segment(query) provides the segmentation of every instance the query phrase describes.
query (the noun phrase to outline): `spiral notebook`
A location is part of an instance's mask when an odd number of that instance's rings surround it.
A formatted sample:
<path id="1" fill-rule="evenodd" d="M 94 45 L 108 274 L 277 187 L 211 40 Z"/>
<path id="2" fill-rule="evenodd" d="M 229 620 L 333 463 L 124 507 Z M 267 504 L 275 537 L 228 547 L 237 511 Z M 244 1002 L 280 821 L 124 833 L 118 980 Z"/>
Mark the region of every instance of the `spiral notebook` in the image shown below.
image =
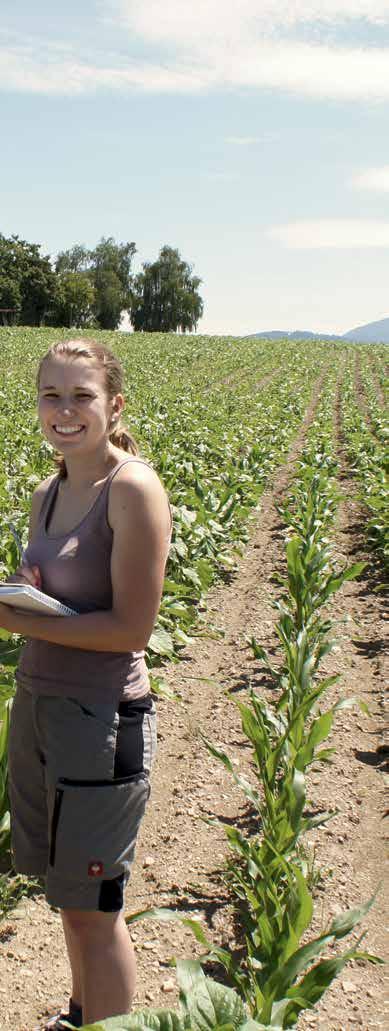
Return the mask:
<path id="1" fill-rule="evenodd" d="M 4 584 L 0 586 L 0 602 L 16 608 L 23 611 L 31 611 L 40 614 L 59 616 L 65 616 L 78 615 L 77 611 L 65 605 L 41 591 L 31 585 L 25 584 Z"/>

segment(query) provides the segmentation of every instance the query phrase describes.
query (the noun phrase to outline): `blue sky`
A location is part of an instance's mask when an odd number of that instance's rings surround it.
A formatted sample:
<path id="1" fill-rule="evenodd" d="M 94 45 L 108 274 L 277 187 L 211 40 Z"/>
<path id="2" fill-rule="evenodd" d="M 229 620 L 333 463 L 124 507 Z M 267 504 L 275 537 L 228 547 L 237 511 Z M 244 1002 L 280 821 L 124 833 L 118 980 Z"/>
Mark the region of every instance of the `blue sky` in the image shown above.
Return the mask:
<path id="1" fill-rule="evenodd" d="M 62 12 L 46 0 L 3 0 L 0 33 L 0 93 L 2 141 L 0 231 L 40 243 L 52 255 L 76 242 L 92 246 L 104 235 L 137 243 L 136 271 L 145 260 L 154 260 L 163 244 L 175 246 L 203 280 L 204 316 L 197 329 L 204 333 L 242 334 L 273 328 L 339 332 L 389 314 L 389 0 L 263 0 L 153 0 L 69 0 Z"/>

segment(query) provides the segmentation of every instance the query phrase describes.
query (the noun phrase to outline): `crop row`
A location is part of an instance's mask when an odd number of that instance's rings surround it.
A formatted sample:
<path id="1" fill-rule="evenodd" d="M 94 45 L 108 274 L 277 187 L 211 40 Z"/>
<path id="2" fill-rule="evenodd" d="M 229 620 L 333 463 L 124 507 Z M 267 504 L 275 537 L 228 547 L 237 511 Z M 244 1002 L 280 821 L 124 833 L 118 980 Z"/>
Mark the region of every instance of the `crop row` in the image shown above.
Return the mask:
<path id="1" fill-rule="evenodd" d="M 370 514 L 366 527 L 367 544 L 372 548 L 383 568 L 388 568 L 389 556 L 388 517 L 388 506 L 389 494 L 387 482 L 387 448 L 388 428 L 378 404 L 371 394 L 367 393 L 371 423 L 369 424 L 356 400 L 352 367 L 350 362 L 346 369 L 342 390 L 343 434 L 351 473 L 355 476 L 360 488 L 360 498 Z M 369 382 L 367 375 L 363 382 Z"/>
<path id="2" fill-rule="evenodd" d="M 129 916 L 129 924 L 148 915 L 160 920 L 178 918 L 190 927 L 206 951 L 201 960 L 221 963 L 233 988 L 227 989 L 201 974 L 200 965 L 178 961 L 178 976 L 181 989 L 181 1013 L 147 1010 L 121 1019 L 118 1025 L 108 1021 L 98 1026 L 102 1029 L 152 1026 L 159 1029 L 189 1026 L 204 1029 L 204 1012 L 208 1028 L 227 1023 L 253 1030 L 295 1027 L 300 1013 L 315 1006 L 333 979 L 349 960 L 377 960 L 355 945 L 328 958 L 320 958 L 322 952 L 352 931 L 368 910 L 371 901 L 338 917 L 316 937 L 308 937 L 313 911 L 310 883 L 311 877 L 301 845 L 302 835 L 330 820 L 331 813 L 306 814 L 306 773 L 330 761 L 333 749 L 322 746 L 330 732 L 337 712 L 353 701 L 341 702 L 322 710 L 322 699 L 336 677 L 320 680 L 321 659 L 331 650 L 331 621 L 325 606 L 345 581 L 361 573 L 364 564 L 338 570 L 333 565 L 330 541 L 339 497 L 336 482 L 337 467 L 333 436 L 333 408 L 336 391 L 336 375 L 331 373 L 316 410 L 285 504 L 279 508 L 286 527 L 286 577 L 276 607 L 278 614 L 276 629 L 280 641 L 281 663 L 274 669 L 264 649 L 252 639 L 254 654 L 273 681 L 272 702 L 266 703 L 254 689 L 249 692 L 248 703 L 238 702 L 243 731 L 252 751 L 250 766 L 256 779 L 243 777 L 225 753 L 207 741 L 208 750 L 227 770 L 241 789 L 257 829 L 253 833 L 227 823 L 224 827 L 231 854 L 227 879 L 242 930 L 243 946 L 235 953 L 211 943 L 197 922 L 162 909 Z"/>
<path id="3" fill-rule="evenodd" d="M 353 928 L 368 907 L 338 917 L 324 933 L 302 945 L 312 919 L 312 900 L 300 845 L 302 834 L 330 817 L 326 812 L 312 818 L 305 815 L 307 769 L 329 760 L 332 750 L 322 747 L 341 703 L 322 712 L 321 701 L 332 680 L 320 680 L 319 667 L 329 648 L 330 619 L 322 611 L 331 595 L 362 568 L 335 570 L 328 543 L 337 503 L 332 415 L 336 376 L 330 368 L 292 485 L 282 510 L 287 532 L 285 581 L 277 606 L 277 630 L 283 659 L 275 670 L 261 646 L 253 642 L 255 652 L 275 681 L 274 704 L 266 704 L 253 690 L 247 704 L 239 703 L 242 725 L 253 751 L 254 784 L 238 774 L 227 756 L 208 742 L 209 750 L 228 768 L 256 815 L 257 831 L 251 838 L 230 825 L 225 828 L 232 854 L 229 883 L 244 924 L 245 954 L 238 957 L 207 942 L 203 930 L 190 922 L 208 954 L 223 964 L 235 989 L 227 989 L 204 977 L 196 964 L 178 963 L 184 1011 L 182 1016 L 166 1011 L 138 1013 L 103 1025 L 114 1029 L 151 1026 L 160 1031 L 191 1027 L 204 1031 L 203 1004 L 210 1005 L 207 1028 L 230 1024 L 253 1029 L 294 1027 L 300 1011 L 313 1006 L 344 963 L 358 955 L 356 947 L 328 960 L 315 960 L 326 946 L 343 937 Z M 196 352 L 196 341 L 184 343 L 181 358 L 189 356 L 193 379 L 189 383 L 187 371 L 177 384 L 179 361 L 175 341 L 172 362 L 176 372 L 159 382 L 169 364 L 164 337 L 158 355 L 153 351 L 147 384 L 146 352 L 128 355 L 127 384 L 141 362 L 143 371 L 131 395 L 132 425 L 140 443 L 164 481 L 173 505 L 175 529 L 159 623 L 149 652 L 149 665 L 157 665 L 164 656 L 173 657 L 191 633 L 201 631 L 198 620 L 210 581 L 234 563 L 234 556 L 247 538 L 248 519 L 276 467 L 282 462 L 301 423 L 316 377 L 327 368 L 325 348 L 273 350 L 270 362 L 252 348 L 248 359 L 237 345 L 233 363 L 220 344 L 221 363 L 214 362 L 212 385 Z M 48 471 L 51 456 L 33 421 L 33 393 L 25 384 L 3 385 L 5 450 L 1 492 L 9 501 L 8 512 L 24 534 L 29 496 L 33 483 Z M 14 642 L 4 641 L 2 658 L 6 694 L 11 694 Z M 15 559 L 5 521 L 2 528 L 3 569 L 11 569 Z M 0 754 L 0 801 L 6 799 L 6 769 Z M 275 373 L 263 388 L 257 387 L 265 368 Z M 276 363 L 282 352 L 286 363 L 281 372 Z M 239 376 L 239 358 L 246 374 Z M 2 730 L 6 742 L 6 719 Z"/>

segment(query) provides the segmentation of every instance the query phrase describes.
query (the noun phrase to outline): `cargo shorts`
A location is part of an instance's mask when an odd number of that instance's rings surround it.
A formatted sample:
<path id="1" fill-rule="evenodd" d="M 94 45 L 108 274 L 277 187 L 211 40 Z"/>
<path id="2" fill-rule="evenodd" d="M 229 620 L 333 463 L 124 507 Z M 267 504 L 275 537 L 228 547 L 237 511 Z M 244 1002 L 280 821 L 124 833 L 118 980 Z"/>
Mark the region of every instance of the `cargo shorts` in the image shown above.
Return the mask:
<path id="1" fill-rule="evenodd" d="M 83 704 L 77 699 L 32 694 L 19 684 L 12 707 L 9 748 L 9 789 L 11 808 L 11 836 L 14 865 L 19 873 L 45 877 L 47 902 L 60 908 L 114 912 L 122 909 L 124 887 L 128 880 L 140 824 L 150 792 L 149 775 L 156 748 L 156 712 L 151 696 L 118 705 L 113 702 Z"/>

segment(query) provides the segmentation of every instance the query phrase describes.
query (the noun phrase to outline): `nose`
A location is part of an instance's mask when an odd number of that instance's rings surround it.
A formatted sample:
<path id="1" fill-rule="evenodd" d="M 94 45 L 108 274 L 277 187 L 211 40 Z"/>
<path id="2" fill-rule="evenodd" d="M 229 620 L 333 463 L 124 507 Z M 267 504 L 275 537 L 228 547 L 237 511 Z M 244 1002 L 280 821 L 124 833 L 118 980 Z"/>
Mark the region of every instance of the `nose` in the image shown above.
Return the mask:
<path id="1" fill-rule="evenodd" d="M 74 406 L 73 406 L 71 401 L 66 399 L 63 399 L 59 406 L 60 408 L 61 413 L 66 416 L 70 415 L 72 411 Z"/>

